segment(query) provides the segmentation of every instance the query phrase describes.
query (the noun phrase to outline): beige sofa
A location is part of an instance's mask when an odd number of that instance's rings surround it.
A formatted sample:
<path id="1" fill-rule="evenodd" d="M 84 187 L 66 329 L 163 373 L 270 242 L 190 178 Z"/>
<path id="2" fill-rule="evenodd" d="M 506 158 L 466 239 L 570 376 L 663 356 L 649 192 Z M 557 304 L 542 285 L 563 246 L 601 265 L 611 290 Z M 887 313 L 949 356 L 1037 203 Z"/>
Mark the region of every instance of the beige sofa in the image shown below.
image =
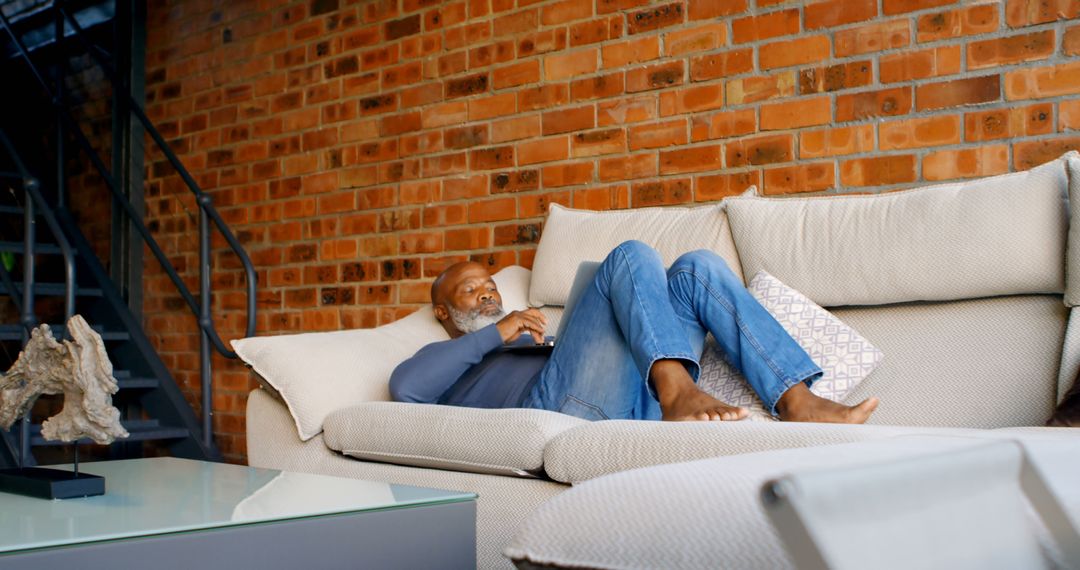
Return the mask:
<path id="1" fill-rule="evenodd" d="M 770 199 L 747 194 L 707 206 L 592 213 L 552 207 L 532 271 L 510 267 L 496 276 L 507 307 L 541 306 L 555 330 L 578 263 L 599 260 L 615 245 L 633 237 L 655 246 L 668 263 L 681 252 L 704 247 L 718 252 L 746 279 L 763 269 L 825 307 L 885 352 L 884 362 L 846 398 L 850 403 L 874 394 L 883 402 L 867 426 L 767 422 L 681 423 L 618 421 L 589 422 L 542 410 L 484 410 L 389 402 L 386 382 L 395 365 L 427 343 L 446 338 L 428 308 L 377 329 L 234 340 L 234 348 L 265 383 L 249 396 L 247 422 L 249 464 L 478 492 L 478 562 L 481 567 L 510 566 L 504 551 L 524 519 L 542 504 L 576 484 L 636 468 L 785 449 L 829 446 L 919 434 L 942 436 L 986 435 L 1002 428 L 1032 427 L 1024 433 L 1069 433 L 1042 427 L 1080 368 L 1080 318 L 1072 307 L 1080 303 L 1080 225 L 1070 229 L 1071 207 L 1080 211 L 1080 155 L 1074 152 L 1029 171 L 973 181 L 873 195 Z M 763 555 L 732 564 L 757 568 L 775 563 L 775 555 Z M 529 550 L 519 544 L 506 553 L 528 560 Z M 690 477 L 704 477 L 696 466 L 686 468 Z M 679 474 L 679 466 L 652 467 Z"/>

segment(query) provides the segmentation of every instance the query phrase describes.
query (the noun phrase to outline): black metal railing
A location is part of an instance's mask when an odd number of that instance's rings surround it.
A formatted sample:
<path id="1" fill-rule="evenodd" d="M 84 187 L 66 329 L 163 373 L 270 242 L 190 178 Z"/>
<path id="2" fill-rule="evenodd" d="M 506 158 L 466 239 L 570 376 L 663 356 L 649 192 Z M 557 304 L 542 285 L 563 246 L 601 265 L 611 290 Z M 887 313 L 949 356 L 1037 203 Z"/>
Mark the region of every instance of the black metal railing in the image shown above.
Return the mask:
<path id="1" fill-rule="evenodd" d="M 66 35 L 64 20 L 68 22 L 73 35 L 101 68 L 111 83 L 114 98 L 123 97 L 127 108 L 139 121 L 193 194 L 200 211 L 199 236 L 199 267 L 200 297 L 197 301 L 151 233 L 130 201 L 118 187 L 115 179 L 87 138 L 79 124 L 64 105 L 61 90 L 54 91 L 32 60 L 28 51 L 6 16 L 0 11 L 0 22 L 16 47 L 18 56 L 24 61 L 57 112 L 61 132 L 69 132 L 100 175 L 116 201 L 123 209 L 132 225 L 158 261 L 196 318 L 200 329 L 200 372 L 203 414 L 203 436 L 205 445 L 212 446 L 212 401 L 211 346 L 226 358 L 236 358 L 236 354 L 225 345 L 217 331 L 212 317 L 210 235 L 212 223 L 241 262 L 246 277 L 247 313 L 245 336 L 251 336 L 255 333 L 256 310 L 256 272 L 248 255 L 213 205 L 212 198 L 200 188 L 141 107 L 122 86 L 114 67 L 88 38 L 85 31 L 59 1 L 52 3 L 56 15 L 57 45 Z M 57 145 L 63 146 L 62 135 Z"/>

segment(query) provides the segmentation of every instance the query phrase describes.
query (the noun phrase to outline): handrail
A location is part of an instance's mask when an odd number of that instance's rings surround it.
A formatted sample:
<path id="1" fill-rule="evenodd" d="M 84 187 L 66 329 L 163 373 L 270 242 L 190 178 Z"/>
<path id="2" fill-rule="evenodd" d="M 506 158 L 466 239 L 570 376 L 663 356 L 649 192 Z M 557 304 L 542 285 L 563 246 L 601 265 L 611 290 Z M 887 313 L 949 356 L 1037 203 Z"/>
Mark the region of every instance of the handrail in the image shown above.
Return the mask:
<path id="1" fill-rule="evenodd" d="M 119 190 L 111 173 L 101 160 L 75 119 L 66 110 L 60 109 L 60 115 L 104 181 L 110 191 L 127 214 L 130 221 L 151 250 L 193 313 L 199 316 L 198 323 L 201 330 L 207 334 L 215 349 L 227 358 L 237 358 L 236 354 L 227 348 L 218 333 L 210 315 L 204 314 L 193 295 L 180 277 L 127 198 Z M 181 175 L 196 198 L 196 202 L 223 235 L 232 250 L 239 256 L 247 278 L 247 323 L 245 336 L 253 336 L 255 327 L 255 290 L 257 277 L 250 259 L 212 204 L 212 198 L 201 190 L 135 101 L 127 94 L 130 108 L 146 127 L 155 141 Z M 21 57 L 27 64 L 43 90 L 55 106 L 57 102 L 55 95 L 32 61 L 26 48 L 11 26 L 7 17 L 0 10 L 0 23 L 14 43 Z M 116 95 L 116 76 L 111 66 L 106 66 L 106 74 L 113 83 Z M 72 21 L 77 36 L 85 43 L 84 32 L 77 22 Z M 209 263 L 202 260 L 200 270 L 205 270 Z M 88 51 L 98 60 L 98 55 L 92 47 Z M 57 10 L 67 19 L 67 14 L 58 5 Z M 208 235 L 199 237 L 208 240 Z"/>

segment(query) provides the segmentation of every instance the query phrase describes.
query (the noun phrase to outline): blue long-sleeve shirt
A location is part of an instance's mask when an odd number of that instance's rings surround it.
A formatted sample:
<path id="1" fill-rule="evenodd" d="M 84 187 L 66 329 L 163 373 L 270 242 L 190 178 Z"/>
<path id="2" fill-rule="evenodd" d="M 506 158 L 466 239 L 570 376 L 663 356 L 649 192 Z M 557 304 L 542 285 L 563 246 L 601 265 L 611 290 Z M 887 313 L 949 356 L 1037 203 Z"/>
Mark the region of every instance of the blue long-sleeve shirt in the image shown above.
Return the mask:
<path id="1" fill-rule="evenodd" d="M 492 324 L 480 330 L 454 339 L 428 344 L 395 368 L 389 382 L 390 393 L 394 401 L 441 404 L 482 408 L 511 408 L 520 406 L 536 381 L 538 374 L 548 359 L 549 354 L 525 354 L 504 351 L 502 338 L 496 326 Z M 531 345 L 534 340 L 528 335 L 524 335 L 513 344 Z"/>

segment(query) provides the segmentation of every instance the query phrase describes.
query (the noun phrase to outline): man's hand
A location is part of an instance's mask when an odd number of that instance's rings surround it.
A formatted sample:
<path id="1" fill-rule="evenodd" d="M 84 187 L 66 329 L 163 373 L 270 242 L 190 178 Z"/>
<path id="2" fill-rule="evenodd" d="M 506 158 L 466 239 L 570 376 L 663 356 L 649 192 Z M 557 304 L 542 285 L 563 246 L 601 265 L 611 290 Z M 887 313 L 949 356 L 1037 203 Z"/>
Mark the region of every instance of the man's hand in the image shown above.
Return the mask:
<path id="1" fill-rule="evenodd" d="M 524 333 L 529 333 L 537 344 L 544 342 L 544 333 L 547 322 L 543 314 L 537 309 L 531 308 L 523 311 L 513 311 L 499 321 L 496 325 L 504 343 L 512 342 L 520 337 Z"/>

